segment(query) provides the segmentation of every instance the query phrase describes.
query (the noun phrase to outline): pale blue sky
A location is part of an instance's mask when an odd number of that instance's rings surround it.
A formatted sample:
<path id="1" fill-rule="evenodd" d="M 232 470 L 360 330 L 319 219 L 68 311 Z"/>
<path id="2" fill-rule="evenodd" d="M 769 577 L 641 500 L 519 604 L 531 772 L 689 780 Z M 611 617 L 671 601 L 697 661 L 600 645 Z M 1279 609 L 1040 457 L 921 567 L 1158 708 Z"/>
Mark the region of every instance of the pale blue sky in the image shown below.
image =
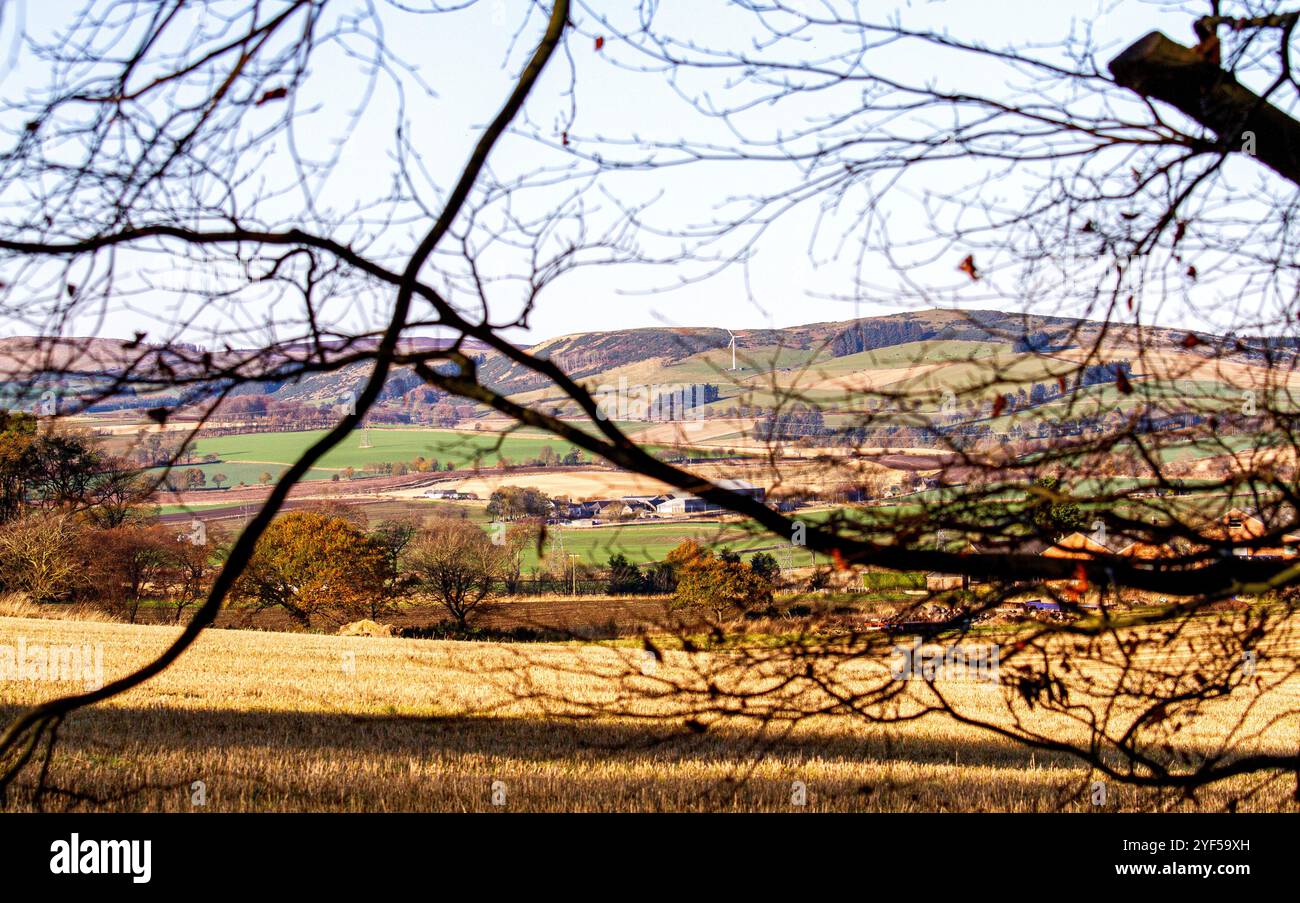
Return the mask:
<path id="1" fill-rule="evenodd" d="M 742 328 L 781 326 L 883 313 L 934 305 L 1013 309 L 1027 306 L 1011 279 L 994 274 L 977 285 L 965 285 L 950 254 L 911 273 L 927 294 L 922 298 L 900 286 L 883 257 L 864 262 L 874 290 L 855 293 L 851 258 L 831 228 L 809 252 L 817 210 L 810 204 L 787 215 L 760 240 L 748 268 L 733 266 L 703 282 L 673 287 L 692 268 L 598 267 L 565 276 L 543 292 L 529 332 L 511 334 L 522 343 L 573 332 L 666 324 Z M 437 96 L 420 96 L 407 81 L 411 139 L 429 181 L 419 189 L 429 204 L 453 181 L 479 132 L 509 89 L 511 75 L 531 48 L 542 22 L 536 14 L 520 43 L 510 45 L 522 0 L 481 0 L 469 10 L 411 23 L 385 12 L 386 38 L 396 55 L 414 62 Z M 574 37 L 567 57 L 557 59 L 528 105 L 521 129 L 555 139 L 564 127 L 576 136 L 600 135 L 670 141 L 685 133 L 700 140 L 724 136 L 717 124 L 703 121 L 656 75 L 629 72 L 612 64 L 624 51 L 613 43 L 597 54 L 587 38 Z M 963 38 L 995 44 L 1049 44 L 1089 24 L 1112 53 L 1154 28 L 1186 41 L 1187 16 L 1143 0 L 1033 0 L 916 2 L 896 4 L 903 23 L 919 29 L 938 25 Z M 390 85 L 381 85 L 356 128 L 347 128 L 346 112 L 361 99 L 362 83 L 353 62 L 332 48 L 317 59 L 306 89 L 295 99 L 300 108 L 321 107 L 298 125 L 299 149 L 323 153 L 337 140 L 345 141 L 338 167 L 321 193 L 322 203 L 337 210 L 368 202 L 388 189 L 389 153 L 397 119 L 396 96 Z M 796 184 L 798 176 L 786 165 L 705 163 L 608 177 L 587 197 L 592 222 L 601 222 L 614 203 L 650 204 L 646 216 L 659 225 L 704 223 L 731 197 L 764 185 Z M 126 336 L 136 329 L 161 330 L 158 320 L 172 316 L 170 300 L 149 292 L 87 313 L 71 329 Z M 872 65 L 913 78 L 932 71 L 938 83 L 998 95 L 1002 74 L 973 65 L 955 73 L 944 60 L 902 57 L 888 47 L 871 57 Z M 663 14 L 678 17 L 681 30 L 711 41 L 733 37 L 743 22 L 722 3 L 692 3 L 664 2 Z M 258 303 L 200 313 L 191 339 L 233 328 L 251 341 L 276 317 L 294 318 L 283 301 L 272 313 Z M 490 160 L 494 173 L 506 180 L 539 164 L 567 165 L 564 158 L 521 134 L 505 140 Z M 915 188 L 887 196 L 882 211 L 901 234 L 924 229 L 923 199 Z M 35 34 L 49 35 L 80 2 L 57 1 L 25 5 L 26 26 Z M 40 66 L 20 54 L 17 68 L 4 73 L 5 97 L 41 80 Z M 412 246 L 429 223 L 417 217 L 378 238 L 395 253 Z M 761 108 L 746 119 L 750 130 L 789 129 L 799 124 L 788 106 L 767 113 Z M 1164 322 L 1200 326 L 1202 317 L 1174 299 L 1147 313 Z M 337 314 L 341 322 L 378 322 L 388 298 L 382 295 Z M 517 209 L 540 217 L 564 195 L 558 190 L 527 192 Z M 504 286 L 492 295 L 494 319 L 515 310 L 519 288 Z M 1012 179 L 1000 183 L 990 200 L 1014 206 L 1023 188 Z M 482 259 L 487 276 L 509 273 L 517 261 L 488 254 Z M 1032 303 L 1037 313 L 1077 313 L 1046 297 Z M 687 90 L 704 89 L 710 76 L 684 78 Z M 261 175 L 282 181 L 290 172 L 270 164 Z M 576 68 L 576 96 L 569 97 L 570 58 Z M 12 2 L 6 15 L 6 41 L 16 19 Z M 26 324 L 8 322 L 4 333 L 22 333 Z M 948 177 L 959 183 L 964 171 L 955 166 Z M 580 26 L 593 27 L 589 17 L 577 16 Z M 923 188 L 943 195 L 943 184 Z M 814 101 L 806 114 L 823 112 Z M 567 120 L 571 102 L 577 118 Z M 354 238 L 346 226 L 339 237 Z"/>

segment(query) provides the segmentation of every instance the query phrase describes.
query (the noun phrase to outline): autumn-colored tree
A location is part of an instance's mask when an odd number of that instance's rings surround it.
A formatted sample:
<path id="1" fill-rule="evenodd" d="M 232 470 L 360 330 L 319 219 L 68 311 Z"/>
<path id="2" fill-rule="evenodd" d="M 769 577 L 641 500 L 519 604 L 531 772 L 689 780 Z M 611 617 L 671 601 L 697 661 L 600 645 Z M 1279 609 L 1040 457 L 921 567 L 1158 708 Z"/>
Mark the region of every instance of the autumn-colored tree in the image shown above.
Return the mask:
<path id="1" fill-rule="evenodd" d="M 185 609 L 198 603 L 206 593 L 216 561 L 215 547 L 206 530 L 181 532 L 172 526 L 137 521 L 101 530 L 85 530 L 80 533 L 82 559 L 86 562 L 87 582 L 86 594 L 111 611 L 124 615 L 133 624 L 137 619 L 141 603 L 146 600 L 158 600 L 171 605 L 176 623 Z"/>
<path id="2" fill-rule="evenodd" d="M 22 413 L 0 411 L 0 522 L 7 521 L 17 516 L 28 492 L 25 475 L 32 457 L 32 447 L 36 440 L 36 418 Z"/>
<path id="3" fill-rule="evenodd" d="M 692 540 L 687 540 L 670 552 L 667 559 L 674 569 L 678 580 L 673 599 L 678 606 L 708 610 L 712 612 L 716 620 L 722 620 L 729 611 L 743 611 L 769 604 L 772 599 L 772 581 L 739 559 L 738 555 L 725 550 L 720 556 Z"/>
<path id="4" fill-rule="evenodd" d="M 493 543 L 480 527 L 466 520 L 448 518 L 439 520 L 412 543 L 405 557 L 406 569 L 426 592 L 447 609 L 460 626 L 464 627 L 470 614 L 489 597 L 505 569 L 504 547 Z"/>
<path id="5" fill-rule="evenodd" d="M 712 550 L 701 546 L 693 540 L 687 540 L 672 550 L 666 558 L 673 567 L 677 578 L 677 584 L 674 594 L 674 603 L 679 607 L 712 609 L 720 618 L 725 605 L 718 604 L 723 596 L 719 581 L 721 574 L 719 563 Z"/>
<path id="6" fill-rule="evenodd" d="M 135 469 L 102 451 L 91 436 L 83 432 L 39 427 L 37 418 L 27 414 L 0 410 L 0 523 L 11 520 L 34 508 L 58 509 L 83 513 L 99 526 L 116 526 L 133 518 L 147 500 L 151 488 Z"/>
<path id="7" fill-rule="evenodd" d="M 486 510 L 487 514 L 495 520 L 509 521 L 524 518 L 544 517 L 550 512 L 551 503 L 544 493 L 532 487 L 504 486 L 491 493 Z"/>
<path id="8" fill-rule="evenodd" d="M 292 511 L 272 523 L 256 547 L 247 568 L 233 590 L 234 598 L 257 609 L 281 608 L 303 628 L 326 622 L 337 624 L 369 615 L 375 595 L 381 595 L 389 575 L 383 552 L 376 543 L 345 518 L 320 511 Z"/>

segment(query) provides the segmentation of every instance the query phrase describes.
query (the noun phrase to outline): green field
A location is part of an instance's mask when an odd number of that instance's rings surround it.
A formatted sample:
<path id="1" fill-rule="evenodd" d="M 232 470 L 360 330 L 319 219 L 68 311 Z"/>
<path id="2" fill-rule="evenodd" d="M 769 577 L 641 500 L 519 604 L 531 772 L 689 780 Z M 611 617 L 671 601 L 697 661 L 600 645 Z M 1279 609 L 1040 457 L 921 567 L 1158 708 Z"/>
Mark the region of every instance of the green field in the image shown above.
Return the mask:
<path id="1" fill-rule="evenodd" d="M 1173 443 L 1156 449 L 1156 453 L 1164 463 L 1218 456 L 1253 449 L 1286 448 L 1285 437 L 1269 435 L 1214 435 L 1183 442 Z"/>
<path id="2" fill-rule="evenodd" d="M 157 514 L 161 516 L 186 513 L 199 513 L 211 510 L 231 507 L 231 503 L 225 502 L 215 502 L 211 503 L 184 504 L 161 504 L 157 506 Z M 255 510 L 257 505 L 248 505 L 250 509 Z"/>
<path id="3" fill-rule="evenodd" d="M 419 457 L 437 460 L 443 468 L 450 462 L 458 469 L 495 466 L 503 457 L 513 464 L 521 464 L 536 457 L 548 446 L 560 457 L 574 448 L 570 443 L 538 433 L 514 434 L 478 433 L 454 430 L 375 428 L 369 430 L 370 448 L 363 448 L 364 431 L 356 431 L 323 457 L 310 478 L 325 479 L 349 466 L 361 471 L 367 464 L 409 462 Z M 277 433 L 256 433 L 199 440 L 195 446 L 196 455 L 217 454 L 222 464 L 204 466 L 205 471 L 224 471 L 236 481 L 254 482 L 264 470 L 278 475 L 277 467 L 287 467 L 325 434 L 325 430 Z M 233 465 L 250 464 L 236 473 Z"/>
<path id="4" fill-rule="evenodd" d="M 689 539 L 714 549 L 729 548 L 746 556 L 758 551 L 767 551 L 776 556 L 782 566 L 804 567 L 813 563 L 812 555 L 806 548 L 794 547 L 770 534 L 736 523 L 705 522 L 701 523 L 645 524 L 635 523 L 588 528 L 549 528 L 552 545 L 557 541 L 562 542 L 564 555 L 577 554 L 583 563 L 604 566 L 611 555 L 622 553 L 633 562 L 644 563 L 663 560 L 672 549 Z M 536 549 L 530 549 L 525 560 L 526 568 L 537 564 Z M 824 555 L 817 558 L 824 563 Z"/>
<path id="5" fill-rule="evenodd" d="M 262 463 L 248 463 L 235 460 L 224 460 L 214 464 L 176 465 L 172 469 L 173 477 L 178 477 L 187 470 L 198 469 L 204 473 L 208 487 L 216 488 L 213 482 L 214 475 L 223 474 L 228 478 L 222 483 L 221 488 L 235 487 L 242 483 L 251 486 L 259 485 L 263 474 L 268 473 L 276 480 L 288 466 L 290 462 Z M 312 468 L 306 476 L 306 480 L 328 480 L 339 472 L 331 469 Z M 157 477 L 162 475 L 162 468 L 154 468 L 147 471 L 150 476 Z"/>
<path id="6" fill-rule="evenodd" d="M 450 462 L 456 469 L 496 467 L 502 459 L 517 467 L 535 459 L 548 447 L 561 458 L 577 446 L 536 429 L 519 429 L 506 434 L 435 429 L 370 428 L 368 448 L 363 448 L 364 431 L 354 431 L 307 473 L 307 480 L 329 480 L 349 466 L 361 473 L 368 465 L 413 462 L 418 456 L 437 461 L 441 470 Z M 198 440 L 193 448 L 196 455 L 216 454 L 220 462 L 196 465 L 209 479 L 218 472 L 229 477 L 225 485 L 257 484 L 264 472 L 276 477 L 323 435 L 325 431 L 254 433 Z M 677 448 L 649 443 L 642 448 L 651 453 L 680 449 L 702 457 L 720 456 L 724 452 L 716 448 Z M 629 431 L 649 425 L 644 423 L 619 424 Z M 583 461 L 593 461 L 591 453 L 578 449 Z M 589 423 L 575 425 L 591 433 L 596 429 Z M 190 469 L 190 464 L 175 469 Z"/>

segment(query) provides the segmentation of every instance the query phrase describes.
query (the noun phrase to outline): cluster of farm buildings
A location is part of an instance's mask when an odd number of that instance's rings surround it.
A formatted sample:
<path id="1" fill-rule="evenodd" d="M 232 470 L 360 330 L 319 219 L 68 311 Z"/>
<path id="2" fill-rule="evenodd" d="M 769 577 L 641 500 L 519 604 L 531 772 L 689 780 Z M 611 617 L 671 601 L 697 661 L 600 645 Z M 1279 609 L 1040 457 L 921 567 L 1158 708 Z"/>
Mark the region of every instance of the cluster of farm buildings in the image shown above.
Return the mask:
<path id="1" fill-rule="evenodd" d="M 550 510 L 547 516 L 549 522 L 583 526 L 634 519 L 677 517 L 723 511 L 723 506 L 692 494 L 671 492 L 655 495 L 630 495 L 617 498 L 596 499 L 576 501 L 560 497 L 549 499 Z M 766 496 L 765 489 L 743 480 L 724 479 L 715 481 L 718 486 L 763 502 Z M 458 500 L 477 497 L 471 493 L 463 493 L 447 489 L 433 489 L 424 494 L 429 498 Z"/>

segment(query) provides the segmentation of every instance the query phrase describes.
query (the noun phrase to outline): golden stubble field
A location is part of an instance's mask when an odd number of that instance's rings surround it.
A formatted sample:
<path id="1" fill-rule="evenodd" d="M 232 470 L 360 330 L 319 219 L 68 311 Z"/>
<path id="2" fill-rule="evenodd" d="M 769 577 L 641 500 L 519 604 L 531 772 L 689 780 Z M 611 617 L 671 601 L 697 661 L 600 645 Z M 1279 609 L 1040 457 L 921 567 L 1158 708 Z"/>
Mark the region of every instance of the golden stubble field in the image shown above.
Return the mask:
<path id="1" fill-rule="evenodd" d="M 474 643 L 216 630 L 207 632 L 177 664 L 143 687 L 64 722 L 49 783 L 82 796 L 77 807 L 125 810 L 542 811 L 816 811 L 1088 811 L 1089 772 L 1071 758 L 1034 753 L 942 715 L 889 726 L 843 715 L 820 718 L 780 733 L 734 722 L 698 734 L 685 728 L 672 699 L 637 699 L 632 708 L 650 719 L 590 715 L 592 706 L 607 704 L 634 685 L 657 686 L 636 673 L 642 650 L 596 646 Z M 174 628 L 0 617 L 0 644 L 102 644 L 105 677 L 109 680 L 146 660 L 174 636 Z M 1300 733 L 1300 685 L 1289 676 L 1263 694 L 1244 694 L 1183 735 L 1192 742 L 1212 744 L 1244 715 L 1253 724 L 1251 748 L 1294 752 Z M 1295 809 L 1293 776 L 1256 776 L 1201 790 L 1192 802 L 1110 785 L 1108 809 L 1220 808 L 1229 797 L 1251 791 L 1242 809 Z M 944 690 L 964 710 L 990 718 L 1011 716 L 1000 687 L 956 681 Z M 0 683 L 6 717 L 18 705 L 77 688 L 70 683 L 11 681 Z M 668 652 L 656 675 L 691 681 L 705 653 Z M 1021 711 L 1048 731 L 1070 732 L 1070 725 Z M 44 804 L 53 810 L 72 804 L 73 797 L 55 792 Z M 806 807 L 792 804 L 797 781 L 806 789 Z M 195 781 L 204 782 L 204 806 L 192 803 Z M 10 807 L 31 807 L 20 787 Z"/>

